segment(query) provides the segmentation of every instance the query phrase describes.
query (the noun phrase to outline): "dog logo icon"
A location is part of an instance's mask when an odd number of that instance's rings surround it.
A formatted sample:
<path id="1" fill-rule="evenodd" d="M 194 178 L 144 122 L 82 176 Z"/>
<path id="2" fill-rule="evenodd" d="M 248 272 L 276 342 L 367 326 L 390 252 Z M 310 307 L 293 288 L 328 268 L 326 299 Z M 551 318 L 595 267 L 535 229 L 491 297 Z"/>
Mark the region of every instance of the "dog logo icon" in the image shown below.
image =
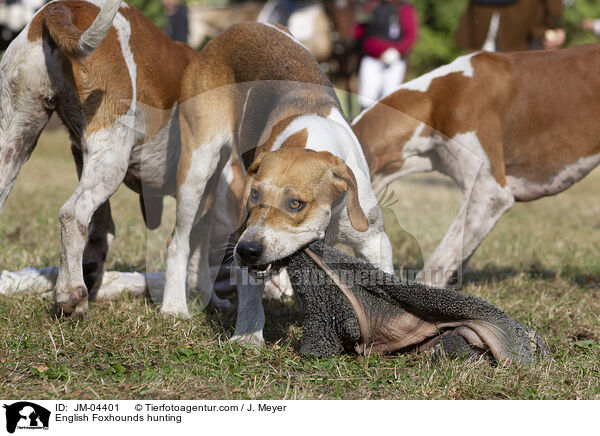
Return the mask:
<path id="1" fill-rule="evenodd" d="M 22 429 L 48 429 L 51 412 L 43 407 L 31 402 L 22 401 L 8 405 L 4 405 L 6 416 L 6 428 L 9 433 L 14 433 L 17 428 Z"/>

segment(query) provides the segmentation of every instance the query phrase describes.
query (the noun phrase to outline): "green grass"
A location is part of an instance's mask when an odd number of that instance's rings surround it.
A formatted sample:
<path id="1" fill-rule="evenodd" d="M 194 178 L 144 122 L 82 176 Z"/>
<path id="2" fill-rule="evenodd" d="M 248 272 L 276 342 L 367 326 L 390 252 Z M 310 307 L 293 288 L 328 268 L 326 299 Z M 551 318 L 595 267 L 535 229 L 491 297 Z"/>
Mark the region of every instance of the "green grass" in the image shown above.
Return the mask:
<path id="1" fill-rule="evenodd" d="M 55 320 L 50 313 L 51 299 L 41 296 L 0 297 L 0 398 L 40 398 L 283 399 L 571 399 L 600 399 L 600 231 L 600 205 L 596 200 L 600 173 L 594 173 L 563 195 L 529 204 L 518 204 L 500 222 L 472 259 L 463 290 L 486 299 L 523 323 L 532 326 L 545 338 L 554 358 L 536 362 L 528 367 L 496 367 L 485 361 L 434 361 L 426 354 L 358 357 L 349 355 L 331 359 L 307 360 L 298 357 L 302 317 L 295 305 L 266 301 L 267 324 L 264 332 L 268 343 L 261 351 L 228 344 L 235 316 L 201 312 L 197 304 L 191 304 L 192 320 L 183 321 L 161 318 L 152 302 L 133 298 L 95 303 L 84 320 Z M 0 269 L 16 270 L 28 266 L 45 266 L 58 263 L 59 233 L 57 210 L 73 191 L 76 181 L 66 136 L 61 130 L 44 133 L 31 160 L 26 164 L 0 218 Z M 420 263 L 415 242 L 407 239 L 405 231 L 414 236 L 426 257 L 435 247 L 458 209 L 460 193 L 439 176 L 421 175 L 394 184 L 396 203 L 386 211 L 386 225 L 395 246 L 396 261 L 409 265 Z M 148 235 L 140 215 L 136 196 L 123 187 L 112 199 L 117 235 L 108 263 L 109 269 L 144 270 L 149 258 L 152 269 L 164 267 L 164 249 L 172 221 L 173 201 L 168 202 L 164 226 Z"/>

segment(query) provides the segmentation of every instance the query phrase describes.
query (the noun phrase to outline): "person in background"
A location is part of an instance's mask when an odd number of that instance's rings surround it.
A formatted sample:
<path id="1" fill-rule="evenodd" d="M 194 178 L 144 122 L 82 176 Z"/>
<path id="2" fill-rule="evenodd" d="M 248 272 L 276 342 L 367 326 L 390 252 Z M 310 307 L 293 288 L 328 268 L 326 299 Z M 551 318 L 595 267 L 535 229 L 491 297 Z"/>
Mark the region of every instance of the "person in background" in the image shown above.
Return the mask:
<path id="1" fill-rule="evenodd" d="M 562 0 L 471 0 L 461 19 L 455 35 L 455 39 L 460 48 L 469 50 L 506 51 L 514 51 L 536 49 L 557 49 L 565 43 L 565 32 L 562 26 L 563 5 Z"/>
<path id="2" fill-rule="evenodd" d="M 188 11 L 186 5 L 180 0 L 163 0 L 164 12 L 166 19 L 166 23 L 163 29 L 168 36 L 175 41 L 178 41 L 186 43 L 188 42 Z"/>
<path id="3" fill-rule="evenodd" d="M 418 21 L 415 9 L 412 5 L 403 1 L 393 0 L 371 0 L 364 7 L 359 17 L 359 22 L 355 29 L 355 37 L 359 40 L 363 55 L 359 69 L 359 90 L 358 103 L 364 108 L 370 105 L 383 96 L 388 94 L 397 89 L 404 80 L 407 66 L 406 57 L 416 42 L 418 33 Z"/>
<path id="4" fill-rule="evenodd" d="M 592 31 L 596 36 L 600 36 L 600 19 L 596 19 L 588 18 L 589 19 L 584 19 L 581 23 L 582 30 L 583 29 L 588 31 Z"/>

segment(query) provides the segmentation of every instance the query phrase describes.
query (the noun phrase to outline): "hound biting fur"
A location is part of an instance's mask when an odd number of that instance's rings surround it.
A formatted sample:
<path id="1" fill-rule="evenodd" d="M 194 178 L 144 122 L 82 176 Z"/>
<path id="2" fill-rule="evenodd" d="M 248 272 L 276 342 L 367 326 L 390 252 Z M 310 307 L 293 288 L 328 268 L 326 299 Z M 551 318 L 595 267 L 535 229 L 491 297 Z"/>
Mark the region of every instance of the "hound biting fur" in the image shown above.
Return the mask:
<path id="1" fill-rule="evenodd" d="M 255 23 L 245 23 L 232 26 L 205 46 L 196 62 L 191 64 L 184 77 L 184 95 L 186 102 L 181 106 L 182 152 L 177 175 L 177 223 L 168 251 L 165 292 L 162 312 L 187 317 L 186 290 L 186 267 L 190 254 L 190 236 L 199 241 L 206 241 L 212 229 L 206 211 L 212 203 L 215 176 L 221 173 L 233 150 L 238 152 L 247 175 L 240 215 L 231 219 L 233 232 L 241 222 L 246 210 L 249 215 L 235 250 L 236 262 L 250 268 L 250 280 L 243 281 L 243 274 L 238 274 L 238 315 L 234 340 L 263 344 L 264 314 L 261 301 L 264 286 L 255 280 L 256 270 L 291 253 L 315 238 L 326 238 L 329 242 L 342 241 L 352 246 L 358 254 L 388 271 L 392 270 L 391 246 L 384 232 L 381 214 L 370 185 L 368 170 L 360 145 L 341 112 L 341 108 L 332 87 L 306 49 L 282 27 Z M 205 250 L 200 262 L 209 278 L 207 255 Z"/>
<path id="2" fill-rule="evenodd" d="M 488 350 L 499 363 L 529 364 L 536 356 L 548 355 L 548 351 L 540 336 L 533 330 L 522 325 L 484 300 L 452 290 L 430 288 L 421 284 L 406 281 L 377 269 L 365 262 L 358 260 L 324 244 L 319 240 L 279 262 L 287 267 L 291 282 L 304 314 L 305 322 L 300 353 L 305 356 L 330 357 L 345 350 L 356 351 L 361 354 L 373 352 L 390 352 L 410 350 L 434 350 L 439 353 L 470 356 L 484 354 Z"/>

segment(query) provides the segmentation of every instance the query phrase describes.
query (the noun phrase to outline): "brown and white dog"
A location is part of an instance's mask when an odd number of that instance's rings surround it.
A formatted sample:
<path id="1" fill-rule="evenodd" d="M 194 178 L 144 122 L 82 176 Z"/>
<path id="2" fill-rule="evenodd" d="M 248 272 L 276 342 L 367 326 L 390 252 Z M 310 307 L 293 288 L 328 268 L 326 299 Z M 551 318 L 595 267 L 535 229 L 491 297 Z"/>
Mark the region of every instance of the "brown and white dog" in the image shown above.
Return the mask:
<path id="1" fill-rule="evenodd" d="M 159 224 L 163 196 L 175 192 L 175 178 L 180 149 L 177 109 L 180 98 L 180 83 L 184 70 L 196 54 L 191 48 L 171 40 L 139 11 L 118 0 L 92 1 L 54 1 L 41 9 L 7 50 L 0 64 L 0 208 L 7 198 L 22 165 L 33 151 L 42 130 L 53 112 L 57 112 L 69 131 L 80 180 L 75 192 L 60 210 L 61 236 L 60 271 L 55 290 L 55 301 L 60 312 L 81 314 L 87 309 L 88 299 L 100 287 L 105 259 L 115 233 L 108 200 L 122 181 L 139 193 L 148 226 L 152 228 Z"/>
<path id="2" fill-rule="evenodd" d="M 317 239 L 348 244 L 361 256 L 388 271 L 392 270 L 391 246 L 383 230 L 382 216 L 370 184 L 368 168 L 359 143 L 343 116 L 333 89 L 309 52 L 282 27 L 268 24 L 244 23 L 234 25 L 208 43 L 185 73 L 183 95 L 186 101 L 181 105 L 180 118 L 182 149 L 177 176 L 177 208 L 176 227 L 168 249 L 166 279 L 162 312 L 187 317 L 186 290 L 186 269 L 190 255 L 190 243 L 203 248 L 202 263 L 208 271 L 207 252 L 211 225 L 205 214 L 209 206 L 224 207 L 213 194 L 215 182 L 234 150 L 238 151 L 247 175 L 243 202 L 249 213 L 245 228 L 235 248 L 236 262 L 253 270 L 260 270 Z M 261 299 L 264 285 L 253 281 L 253 271 L 248 281 L 238 273 L 238 315 L 234 339 L 263 344 L 264 314 Z M 231 219 L 233 231 L 240 217 Z"/>
<path id="3" fill-rule="evenodd" d="M 407 83 L 366 110 L 353 121 L 353 128 L 364 148 L 376 192 L 391 181 L 413 173 L 436 170 L 451 177 L 463 192 L 464 198 L 458 215 L 420 274 L 420 280 L 440 285 L 447 283 L 455 272 L 465 265 L 477 247 L 502 215 L 511 208 L 515 201 L 528 201 L 559 193 L 580 180 L 600 163 L 600 124 L 597 119 L 600 109 L 600 43 L 547 52 L 493 53 L 479 52 L 458 58 L 453 62 Z"/>

